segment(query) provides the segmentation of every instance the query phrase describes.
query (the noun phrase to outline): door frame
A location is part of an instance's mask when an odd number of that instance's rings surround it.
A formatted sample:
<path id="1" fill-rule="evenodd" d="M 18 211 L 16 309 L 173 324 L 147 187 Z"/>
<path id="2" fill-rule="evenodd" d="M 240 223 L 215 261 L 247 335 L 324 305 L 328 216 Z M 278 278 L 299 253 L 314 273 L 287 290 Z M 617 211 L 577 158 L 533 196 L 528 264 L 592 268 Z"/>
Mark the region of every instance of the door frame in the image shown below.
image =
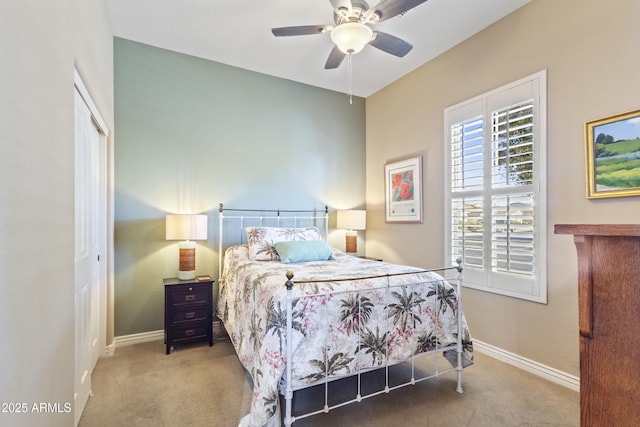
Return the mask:
<path id="1" fill-rule="evenodd" d="M 114 270 L 113 257 L 114 201 L 113 184 L 113 148 L 109 142 L 109 130 L 80 75 L 78 71 L 74 66 L 74 86 L 89 109 L 93 121 L 99 133 L 99 196 L 98 217 L 99 225 L 98 232 L 100 260 L 99 264 L 99 341 L 98 346 L 102 355 L 111 355 L 107 342 L 113 342 L 113 274 Z"/>
<path id="2" fill-rule="evenodd" d="M 105 354 L 112 355 L 112 351 L 114 336 L 113 295 L 114 259 L 114 198 L 113 181 L 114 177 L 113 164 L 113 148 L 109 141 L 110 132 L 98 109 L 92 99 L 78 71 L 74 67 L 74 85 L 88 106 L 97 127 L 100 132 L 100 207 L 100 221 L 103 226 L 101 233 L 103 237 L 100 250 L 105 257 L 105 261 L 100 263 L 101 269 L 101 295 L 103 299 L 101 305 L 101 345 L 105 350 Z"/>

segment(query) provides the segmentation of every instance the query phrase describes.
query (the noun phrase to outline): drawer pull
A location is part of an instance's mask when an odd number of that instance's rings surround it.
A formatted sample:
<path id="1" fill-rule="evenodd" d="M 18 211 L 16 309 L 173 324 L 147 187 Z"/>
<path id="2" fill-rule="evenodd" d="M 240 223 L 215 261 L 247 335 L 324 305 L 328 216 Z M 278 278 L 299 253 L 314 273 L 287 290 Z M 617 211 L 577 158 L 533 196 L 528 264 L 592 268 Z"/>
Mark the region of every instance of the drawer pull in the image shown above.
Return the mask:
<path id="1" fill-rule="evenodd" d="M 185 301 L 189 302 L 190 301 L 195 301 L 196 297 L 196 295 L 194 294 L 187 294 L 189 295 L 185 295 Z"/>
<path id="2" fill-rule="evenodd" d="M 195 330 L 193 329 L 188 329 L 190 330 L 185 330 L 185 336 L 189 337 L 195 335 Z"/>
<path id="3" fill-rule="evenodd" d="M 195 317 L 196 313 L 197 312 L 189 312 L 185 313 L 185 315 L 186 319 L 193 319 Z"/>

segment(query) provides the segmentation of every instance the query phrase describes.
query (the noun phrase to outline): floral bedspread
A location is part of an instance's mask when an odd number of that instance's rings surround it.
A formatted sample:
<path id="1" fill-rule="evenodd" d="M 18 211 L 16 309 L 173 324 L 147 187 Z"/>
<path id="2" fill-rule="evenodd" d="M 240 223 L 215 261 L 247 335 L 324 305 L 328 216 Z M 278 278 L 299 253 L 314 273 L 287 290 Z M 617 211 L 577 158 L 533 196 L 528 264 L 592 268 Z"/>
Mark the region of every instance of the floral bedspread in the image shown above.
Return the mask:
<path id="1" fill-rule="evenodd" d="M 415 268 L 354 257 L 334 249 L 336 260 L 286 264 L 276 261 L 250 261 L 246 245 L 229 247 L 225 253 L 224 272 L 220 284 L 218 311 L 241 362 L 253 378 L 253 393 L 251 411 L 241 422 L 242 426 L 280 426 L 279 389 L 285 368 L 286 302 L 286 271 L 294 271 L 294 282 L 313 279 L 327 281 L 294 285 L 293 330 L 293 389 L 301 388 L 322 379 L 348 375 L 361 369 L 374 368 L 406 360 L 415 354 L 451 346 L 444 354 L 454 366 L 456 359 L 455 346 L 457 338 L 457 295 L 454 288 L 434 272 L 343 281 L 337 279 L 420 271 Z M 468 365 L 474 361 L 471 338 L 463 316 L 463 365 Z"/>

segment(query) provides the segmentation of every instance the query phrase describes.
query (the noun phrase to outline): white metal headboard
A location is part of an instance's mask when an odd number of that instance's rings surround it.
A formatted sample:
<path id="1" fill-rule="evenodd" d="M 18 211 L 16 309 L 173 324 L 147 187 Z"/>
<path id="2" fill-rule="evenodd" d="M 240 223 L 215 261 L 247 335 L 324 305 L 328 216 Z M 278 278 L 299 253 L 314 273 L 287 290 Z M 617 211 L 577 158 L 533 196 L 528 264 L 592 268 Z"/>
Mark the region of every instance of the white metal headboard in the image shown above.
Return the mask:
<path id="1" fill-rule="evenodd" d="M 310 210 L 252 209 L 245 209 L 225 208 L 221 202 L 219 205 L 219 224 L 218 237 L 219 241 L 218 254 L 219 258 L 218 260 L 219 280 L 222 276 L 224 250 L 232 244 L 237 244 L 246 243 L 246 237 L 245 228 L 251 226 L 296 227 L 315 226 L 319 228 L 324 239 L 327 240 L 328 234 L 328 205 L 321 210 L 316 209 Z M 238 233 L 235 240 L 225 241 L 225 227 L 229 222 L 233 223 L 233 233 Z"/>

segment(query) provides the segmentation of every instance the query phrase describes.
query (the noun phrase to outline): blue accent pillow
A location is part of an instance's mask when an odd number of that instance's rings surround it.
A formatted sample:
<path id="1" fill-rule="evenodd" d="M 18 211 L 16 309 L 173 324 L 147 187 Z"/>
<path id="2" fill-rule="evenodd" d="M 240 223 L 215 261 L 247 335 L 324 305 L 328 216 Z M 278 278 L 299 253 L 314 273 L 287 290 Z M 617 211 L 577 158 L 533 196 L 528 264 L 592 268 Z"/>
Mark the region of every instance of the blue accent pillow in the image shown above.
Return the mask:
<path id="1" fill-rule="evenodd" d="M 297 241 L 281 241 L 274 244 L 275 248 L 279 255 L 281 262 L 286 263 L 293 263 L 310 261 L 331 260 L 335 259 L 331 247 L 323 240 L 299 240 Z"/>

